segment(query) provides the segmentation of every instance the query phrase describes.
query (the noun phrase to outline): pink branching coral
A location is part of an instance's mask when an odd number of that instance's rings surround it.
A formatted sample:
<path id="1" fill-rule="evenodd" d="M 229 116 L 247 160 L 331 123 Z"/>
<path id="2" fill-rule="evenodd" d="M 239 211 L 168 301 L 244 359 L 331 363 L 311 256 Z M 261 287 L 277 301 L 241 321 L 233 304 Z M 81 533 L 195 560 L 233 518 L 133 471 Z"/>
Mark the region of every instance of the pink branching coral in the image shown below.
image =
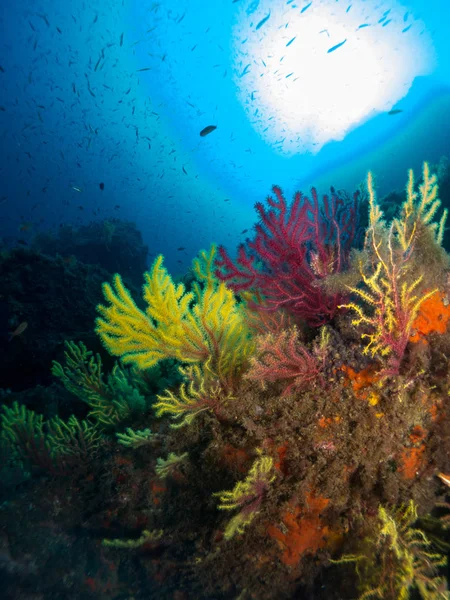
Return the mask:
<path id="1" fill-rule="evenodd" d="M 292 314 L 306 320 L 311 326 L 319 326 L 331 320 L 343 298 L 338 294 L 328 295 L 318 283 L 329 275 L 340 272 L 347 266 L 350 250 L 357 234 L 359 194 L 355 192 L 352 202 L 331 188 L 331 196 L 325 195 L 320 205 L 317 192 L 313 187 L 311 200 L 300 192 L 296 193 L 292 204 L 289 208 L 280 188 L 274 185 L 273 189 L 276 199 L 268 197 L 269 211 L 260 202 L 255 205 L 261 220 L 255 227 L 256 233 L 253 240 L 248 240 L 239 249 L 236 263 L 231 259 L 224 248 L 220 247 L 216 275 L 236 292 L 250 290 L 264 296 L 263 309 L 271 311 L 285 309 Z"/>
<path id="2" fill-rule="evenodd" d="M 258 337 L 257 346 L 259 356 L 251 359 L 251 367 L 246 376 L 249 379 L 259 381 L 264 385 L 268 382 L 275 382 L 281 380 L 286 380 L 286 386 L 282 395 L 287 396 L 293 388 L 300 389 L 315 380 L 320 380 L 321 376 L 320 359 L 315 353 L 311 352 L 298 340 L 298 328 L 294 327 L 289 330 L 282 331 L 276 335 L 270 334 Z"/>

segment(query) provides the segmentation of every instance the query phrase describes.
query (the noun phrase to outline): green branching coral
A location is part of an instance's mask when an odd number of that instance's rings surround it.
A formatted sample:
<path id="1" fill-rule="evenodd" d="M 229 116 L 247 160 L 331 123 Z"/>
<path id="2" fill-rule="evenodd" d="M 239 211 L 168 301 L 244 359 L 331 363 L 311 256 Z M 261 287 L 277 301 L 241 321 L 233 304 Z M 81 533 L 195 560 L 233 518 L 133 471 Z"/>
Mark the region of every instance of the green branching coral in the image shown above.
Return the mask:
<path id="1" fill-rule="evenodd" d="M 46 423 L 47 431 L 47 441 L 52 450 L 52 453 L 57 453 L 61 456 L 71 457 L 76 459 L 85 461 L 91 459 L 98 448 L 102 440 L 102 435 L 99 429 L 91 422 L 86 420 L 80 421 L 72 414 L 66 422 L 57 416 Z"/>
<path id="2" fill-rule="evenodd" d="M 46 438 L 44 428 L 44 419 L 42 415 L 39 415 L 16 402 L 14 402 L 11 407 L 3 406 L 0 416 L 0 437 L 5 445 L 9 445 L 11 457 L 23 467 L 30 463 L 36 464 L 47 459 L 51 465 L 51 449 Z"/>
<path id="3" fill-rule="evenodd" d="M 225 529 L 224 536 L 226 540 L 230 539 L 237 533 L 242 533 L 247 525 L 250 524 L 258 513 L 264 498 L 270 486 L 275 479 L 274 466 L 273 457 L 265 456 L 258 450 L 259 456 L 254 462 L 245 480 L 238 482 L 232 490 L 228 491 L 223 491 L 213 494 L 219 497 L 220 503 L 217 509 L 224 510 L 232 510 L 239 509 L 239 513 L 230 520 Z"/>
<path id="4" fill-rule="evenodd" d="M 136 431 L 130 428 L 126 428 L 126 433 L 116 433 L 116 437 L 118 438 L 118 443 L 126 447 L 133 448 L 137 448 L 151 444 L 155 437 L 151 430 L 147 428 L 148 429 L 140 430 Z"/>
<path id="5" fill-rule="evenodd" d="M 67 390 L 89 404 L 92 397 L 95 398 L 102 395 L 106 395 L 106 385 L 103 380 L 102 368 L 102 364 L 100 355 L 94 356 L 92 352 L 88 350 L 83 342 L 76 343 L 72 341 L 66 341 L 64 354 L 65 358 L 65 366 L 56 361 L 53 361 L 52 373 L 61 380 Z"/>
<path id="6" fill-rule="evenodd" d="M 103 439 L 100 432 L 90 421 L 80 421 L 72 415 L 66 423 L 57 417 L 47 421 L 40 415 L 15 401 L 11 407 L 3 406 L 0 416 L 0 440 L 10 448 L 11 457 L 25 469 L 29 466 L 36 466 L 47 470 L 56 474 L 65 472 L 67 468 L 85 463 L 93 457 Z"/>
<path id="7" fill-rule="evenodd" d="M 128 374 L 126 370 L 116 364 L 107 378 L 109 395 L 105 398 L 105 403 L 101 397 L 97 409 L 93 403 L 91 406 L 92 410 L 88 415 L 107 425 L 113 425 L 127 418 L 133 414 L 141 414 L 148 408 L 146 399 L 139 392 L 130 382 Z M 110 398 L 110 406 L 106 405 Z"/>
<path id="8" fill-rule="evenodd" d="M 335 563 L 356 563 L 359 577 L 361 594 L 359 600 L 377 598 L 381 600 L 409 600 L 414 589 L 423 600 L 446 600 L 450 598 L 445 578 L 439 575 L 439 569 L 447 564 L 446 556 L 431 551 L 431 543 L 425 534 L 413 526 L 417 520 L 417 509 L 412 500 L 406 505 L 390 511 L 380 505 L 375 530 L 365 539 L 361 552 L 355 555 L 345 555 Z"/>
<path id="9" fill-rule="evenodd" d="M 93 419 L 104 426 L 112 426 L 128 418 L 131 414 L 144 412 L 147 407 L 146 400 L 131 383 L 127 372 L 116 364 L 111 373 L 107 376 L 106 381 L 103 375 L 101 358 L 98 354 L 94 356 L 82 342 L 77 343 L 69 341 L 65 343 L 65 366 L 56 361 L 53 362 L 52 373 L 62 381 L 66 389 L 90 406 L 89 418 Z"/>
<path id="10" fill-rule="evenodd" d="M 178 385 L 183 381 L 183 377 L 179 372 L 179 362 L 174 359 L 167 359 L 160 362 L 149 369 L 143 370 L 133 367 L 127 371 L 128 378 L 132 386 L 138 390 L 140 394 L 147 398 L 154 397 L 168 388 L 172 388 Z"/>

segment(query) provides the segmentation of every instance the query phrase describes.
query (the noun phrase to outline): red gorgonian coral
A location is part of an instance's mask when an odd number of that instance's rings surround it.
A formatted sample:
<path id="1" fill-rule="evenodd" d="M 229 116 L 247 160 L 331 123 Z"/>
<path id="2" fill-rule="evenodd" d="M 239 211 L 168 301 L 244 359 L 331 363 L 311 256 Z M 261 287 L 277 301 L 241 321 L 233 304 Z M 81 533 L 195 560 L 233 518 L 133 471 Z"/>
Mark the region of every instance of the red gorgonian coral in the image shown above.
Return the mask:
<path id="1" fill-rule="evenodd" d="M 321 362 L 318 352 L 310 352 L 306 346 L 299 341 L 297 329 L 294 325 L 290 330 L 285 330 L 275 335 L 269 334 L 257 337 L 257 345 L 258 355 L 251 358 L 251 366 L 246 376 L 249 379 L 258 381 L 264 386 L 269 382 L 284 381 L 283 397 L 289 395 L 293 389 L 299 390 L 315 381 L 323 383 L 321 373 Z"/>
<path id="2" fill-rule="evenodd" d="M 262 309 L 273 311 L 283 308 L 306 321 L 312 326 L 319 326 L 329 321 L 334 315 L 338 305 L 344 301 L 341 294 L 327 294 L 320 284 L 327 276 L 341 272 L 347 266 L 350 251 L 358 232 L 359 192 L 354 193 L 353 200 L 331 188 L 331 196 L 325 195 L 321 204 L 316 189 L 312 187 L 311 200 L 300 192 L 295 193 L 293 204 L 289 208 L 280 188 L 274 185 L 275 199 L 268 197 L 269 211 L 260 202 L 255 205 L 261 221 L 255 226 L 256 233 L 253 239 L 240 246 L 236 262 L 232 260 L 223 247 L 219 247 L 219 257 L 216 261 L 216 275 L 236 292 L 248 290 L 258 293 L 263 297 Z"/>

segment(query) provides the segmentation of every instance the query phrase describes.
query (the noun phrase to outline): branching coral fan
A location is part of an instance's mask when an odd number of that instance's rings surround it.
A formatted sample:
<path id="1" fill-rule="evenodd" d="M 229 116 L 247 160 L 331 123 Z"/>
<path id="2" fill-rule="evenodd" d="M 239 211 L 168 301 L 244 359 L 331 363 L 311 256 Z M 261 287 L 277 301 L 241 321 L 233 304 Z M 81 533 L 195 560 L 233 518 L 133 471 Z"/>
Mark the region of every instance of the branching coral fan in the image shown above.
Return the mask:
<path id="1" fill-rule="evenodd" d="M 97 319 L 97 331 L 106 347 L 113 355 L 122 357 L 123 361 L 142 369 L 148 368 L 165 358 L 175 358 L 186 363 L 204 363 L 209 359 L 216 375 L 224 384 L 236 376 L 245 364 L 252 349 L 243 313 L 231 291 L 211 277 L 208 272 L 205 276 L 208 280 L 202 291 L 197 285 L 193 292 L 186 292 L 183 283 L 175 285 L 162 265 L 163 257 L 159 256 L 155 261 L 151 273 L 145 273 L 144 298 L 147 303 L 147 312 L 141 311 L 136 305 L 118 275 L 114 278 L 114 287 L 104 284 L 104 295 L 110 306 L 98 306 L 101 317 Z"/>
<path id="2" fill-rule="evenodd" d="M 264 309 L 274 311 L 283 308 L 307 321 L 311 325 L 323 324 L 333 317 L 342 298 L 341 294 L 326 295 L 318 284 L 330 274 L 339 273 L 348 266 L 349 254 L 358 232 L 359 194 L 355 193 L 351 202 L 332 188 L 330 196 L 324 196 L 323 203 L 319 202 L 317 191 L 312 188 L 312 200 L 297 191 L 290 209 L 280 188 L 274 185 L 273 189 L 276 199 L 270 197 L 266 200 L 271 210 L 267 210 L 260 202 L 255 205 L 261 221 L 255 228 L 256 232 L 254 239 L 241 246 L 239 250 L 237 261 L 233 262 L 223 247 L 219 248 L 220 259 L 216 260 L 217 270 L 215 274 L 235 291 L 249 290 L 256 291 L 264 297 Z"/>

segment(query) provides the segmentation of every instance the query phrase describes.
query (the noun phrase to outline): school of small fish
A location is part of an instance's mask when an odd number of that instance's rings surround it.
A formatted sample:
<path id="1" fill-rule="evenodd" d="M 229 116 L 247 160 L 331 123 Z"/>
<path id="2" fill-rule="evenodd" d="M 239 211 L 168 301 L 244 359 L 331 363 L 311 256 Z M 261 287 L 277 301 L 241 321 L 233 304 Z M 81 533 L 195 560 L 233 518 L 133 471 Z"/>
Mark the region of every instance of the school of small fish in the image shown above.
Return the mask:
<path id="1" fill-rule="evenodd" d="M 1 192 L 0 204 L 23 237 L 17 242 L 27 246 L 27 237 L 42 221 L 49 205 L 55 206 L 54 219 L 61 227 L 68 223 L 85 222 L 86 218 L 105 218 L 125 208 L 116 200 L 132 188 L 135 196 L 151 199 L 156 196 L 164 197 L 166 211 L 175 208 L 180 187 L 199 179 L 190 157 L 227 137 L 232 142 L 238 139 L 238 132 L 218 122 L 214 113 L 206 114 L 187 97 L 184 101 L 195 117 L 189 125 L 197 144 L 182 152 L 176 141 L 155 132 L 162 122 L 163 102 L 155 103 L 151 95 L 152 74 L 167 67 L 173 59 L 170 47 L 164 48 L 156 36 L 167 27 L 183 27 L 193 17 L 186 2 L 186 10 L 178 11 L 160 2 L 153 2 L 149 7 L 141 36 L 132 38 L 129 32 L 121 31 L 122 13 L 111 14 L 111 24 L 100 10 L 85 8 L 77 13 L 76 6 L 67 5 L 51 13 L 24 10 L 20 42 L 28 59 L 20 66 L 10 63 L 7 54 L 1 54 L 0 78 L 16 70 L 18 74 L 17 83 L 2 94 L 0 107 L 5 145 L 12 149 L 10 160 L 19 164 L 18 174 L 23 190 L 23 199 L 16 203 L 8 193 Z M 253 19 L 248 36 L 262 36 L 273 20 L 273 8 L 263 12 L 257 0 L 245 4 L 239 0 L 229 0 L 239 10 L 243 10 Z M 179 228 L 188 230 L 204 213 L 194 194 L 188 196 L 189 206 L 180 217 Z M 355 35 L 362 35 L 371 28 L 398 25 L 399 18 L 387 9 L 375 21 L 365 20 L 356 28 Z M 315 1 L 286 0 L 286 10 L 306 19 L 315 12 Z M 353 38 L 336 39 L 328 28 L 317 32 L 331 41 L 325 53 L 336 55 L 344 46 L 351 50 Z M 214 29 L 208 27 L 201 39 L 189 44 L 189 52 L 194 55 L 214 42 Z M 286 12 L 285 52 L 297 52 L 299 41 L 296 32 L 289 28 L 289 12 Z M 211 201 L 211 218 L 224 223 L 230 214 L 221 208 L 231 198 L 221 198 L 221 207 Z M 252 71 L 253 63 L 245 60 L 245 38 L 242 64 L 235 76 L 242 80 Z M 411 13 L 405 11 L 400 25 L 402 33 L 407 34 L 415 24 Z M 142 153 L 148 155 L 149 173 L 136 173 L 134 163 L 142 163 Z M 223 70 L 223 80 L 230 76 L 225 59 L 213 65 L 212 69 Z M 130 59 L 141 46 L 147 48 L 140 56 L 148 55 L 148 62 L 137 58 L 134 67 Z M 119 181 L 105 179 L 106 172 L 130 173 Z M 242 178 L 242 165 L 231 160 L 227 167 L 235 169 L 236 179 Z M 152 235 L 155 245 L 165 240 L 164 231 L 156 228 Z M 49 170 L 44 159 L 49 149 L 56 153 Z M 8 164 L 0 164 L 0 179 L 7 180 Z M 296 81 L 295 69 L 283 74 L 284 80 Z M 351 14 L 355 3 L 349 2 L 345 12 Z M 388 114 L 397 115 L 404 111 L 394 107 Z M 250 91 L 249 102 L 255 101 L 255 91 Z M 15 214 L 16 204 L 27 209 Z M 224 48 L 217 43 L 218 50 L 224 53 Z M 195 243 L 208 243 L 206 238 Z M 146 85 L 149 92 L 141 92 Z M 94 173 L 90 163 L 96 164 Z"/>

